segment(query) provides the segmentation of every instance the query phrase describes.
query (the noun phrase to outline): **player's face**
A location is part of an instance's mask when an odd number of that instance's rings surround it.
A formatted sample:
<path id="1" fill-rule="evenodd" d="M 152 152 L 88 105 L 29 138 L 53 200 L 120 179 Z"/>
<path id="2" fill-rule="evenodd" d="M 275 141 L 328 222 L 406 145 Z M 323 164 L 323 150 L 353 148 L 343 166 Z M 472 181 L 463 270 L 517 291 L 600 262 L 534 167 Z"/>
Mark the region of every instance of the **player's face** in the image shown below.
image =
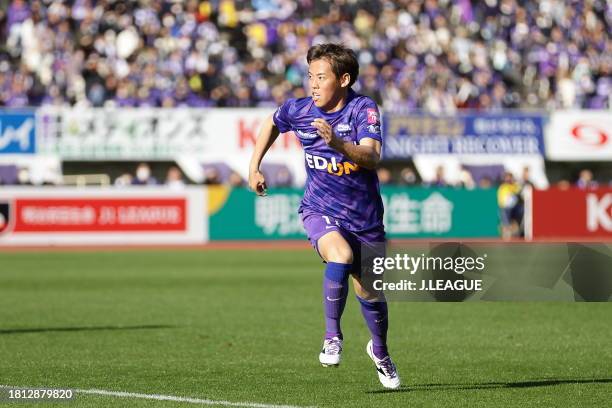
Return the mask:
<path id="1" fill-rule="evenodd" d="M 331 111 L 337 106 L 342 98 L 343 88 L 341 81 L 333 72 L 331 65 L 326 59 L 319 59 L 310 62 L 308 75 L 309 77 L 309 84 L 311 95 L 316 106 L 326 111 Z"/>

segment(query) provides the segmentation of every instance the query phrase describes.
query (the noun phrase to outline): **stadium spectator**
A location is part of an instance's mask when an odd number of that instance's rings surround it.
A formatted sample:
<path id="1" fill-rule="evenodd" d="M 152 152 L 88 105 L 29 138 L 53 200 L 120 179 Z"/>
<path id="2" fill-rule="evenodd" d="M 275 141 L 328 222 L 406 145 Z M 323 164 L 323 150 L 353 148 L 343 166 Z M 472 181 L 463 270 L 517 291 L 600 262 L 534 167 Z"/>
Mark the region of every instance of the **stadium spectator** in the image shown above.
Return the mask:
<path id="1" fill-rule="evenodd" d="M 144 163 L 140 163 L 136 170 L 135 176 L 132 180 L 131 185 L 157 185 L 158 183 L 157 179 L 152 176 L 150 168 L 148 164 Z"/>
<path id="2" fill-rule="evenodd" d="M 500 210 L 501 225 L 502 231 L 502 238 L 509 239 L 514 236 L 518 235 L 522 221 L 522 213 L 520 203 L 520 186 L 514 179 L 512 173 L 506 172 L 497 192 L 498 203 Z"/>
<path id="3" fill-rule="evenodd" d="M 166 176 L 165 185 L 173 189 L 181 189 L 185 187 L 185 183 L 183 179 L 182 173 L 179 168 L 175 166 L 171 166 L 168 170 Z"/>
<path id="4" fill-rule="evenodd" d="M 576 186 L 581 189 L 590 189 L 597 188 L 598 184 L 593 178 L 593 173 L 588 169 L 584 169 L 579 172 L 579 177 L 576 183 Z"/>
<path id="5" fill-rule="evenodd" d="M 218 185 L 222 183 L 222 180 L 221 175 L 218 169 L 212 166 L 210 166 L 205 168 L 204 176 L 204 180 L 203 184 L 208 185 Z"/>
<path id="6" fill-rule="evenodd" d="M 444 187 L 448 186 L 448 182 L 446 180 L 444 172 L 444 167 L 440 165 L 436 168 L 435 175 L 433 180 L 427 183 L 428 186 L 433 187 Z"/>
<path id="7" fill-rule="evenodd" d="M 561 180 L 556 183 L 556 187 L 561 190 L 568 190 L 571 188 L 571 184 L 568 180 L 562 179 L 564 180 Z"/>
<path id="8" fill-rule="evenodd" d="M 411 186 L 417 184 L 417 177 L 413 169 L 409 167 L 404 167 L 400 172 L 400 184 Z"/>
<path id="9" fill-rule="evenodd" d="M 123 173 L 123 174 L 117 177 L 114 182 L 114 186 L 119 187 L 124 187 L 132 185 L 133 177 L 130 173 Z"/>
<path id="10" fill-rule="evenodd" d="M 522 171 L 521 178 L 518 184 L 520 188 L 518 196 L 517 195 L 518 200 L 514 211 L 517 222 L 519 226 L 519 236 L 524 237 L 525 235 L 524 225 L 525 203 L 528 199 L 531 189 L 535 188 L 535 186 L 531 180 L 531 171 L 529 166 L 524 166 Z"/>
<path id="11" fill-rule="evenodd" d="M 227 0 L 221 2 L 175 1 L 109 1 L 12 0 L 0 2 L 0 30 L 4 46 L 0 54 L 0 105 L 18 107 L 28 105 L 129 106 L 275 106 L 289 97 L 302 96 L 307 71 L 303 53 L 312 43 L 341 42 L 358 51 L 362 74 L 355 88 L 389 109 L 399 105 L 439 112 L 453 111 L 459 108 L 498 109 L 520 107 L 609 108 L 612 83 L 612 43 L 609 36 L 610 9 L 604 0 L 484 1 L 416 0 L 331 2 L 327 1 L 247 1 Z"/>
<path id="12" fill-rule="evenodd" d="M 246 183 L 244 179 L 237 172 L 233 171 L 232 171 L 228 179 L 228 182 L 231 187 L 245 187 Z"/>
<path id="13" fill-rule="evenodd" d="M 460 172 L 460 174 L 458 186 L 470 190 L 475 188 L 476 184 L 470 171 L 464 168 L 462 168 Z"/>
<path id="14" fill-rule="evenodd" d="M 493 183 L 489 177 L 485 176 L 483 178 L 482 176 L 478 183 L 478 187 L 482 189 L 487 189 L 492 187 L 493 185 Z"/>
<path id="15" fill-rule="evenodd" d="M 525 166 L 522 172 L 521 187 L 522 191 L 526 186 L 533 187 L 534 185 L 532 181 L 531 182 L 530 168 L 527 166 Z"/>
<path id="16" fill-rule="evenodd" d="M 384 167 L 380 167 L 377 171 L 378 179 L 380 184 L 383 185 L 387 185 L 392 184 L 392 175 L 389 169 L 388 169 Z"/>

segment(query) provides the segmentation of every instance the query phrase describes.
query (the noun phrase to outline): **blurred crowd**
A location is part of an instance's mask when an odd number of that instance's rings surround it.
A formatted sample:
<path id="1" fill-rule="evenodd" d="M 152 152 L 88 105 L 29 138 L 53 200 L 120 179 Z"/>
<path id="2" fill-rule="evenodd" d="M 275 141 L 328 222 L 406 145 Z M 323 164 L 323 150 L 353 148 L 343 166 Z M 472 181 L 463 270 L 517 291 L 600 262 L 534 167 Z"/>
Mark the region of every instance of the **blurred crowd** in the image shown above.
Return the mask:
<path id="1" fill-rule="evenodd" d="M 448 181 L 442 166 L 437 167 L 433 178 L 425 181 L 418 172 L 411 166 L 392 169 L 382 166 L 377 169 L 377 175 L 381 186 L 428 187 L 432 188 L 443 187 L 473 189 L 497 188 L 504 183 L 517 183 L 522 186 L 532 184 L 529 167 L 525 167 L 518 181 L 500 165 L 501 170 L 493 174 L 476 174 L 465 168 L 461 169 L 459 181 L 455 183 Z M 165 185 L 179 188 L 195 182 L 186 177 L 178 166 L 172 165 L 164 169 L 157 166 L 155 173 L 148 163 L 142 162 L 137 165 L 133 172 L 124 172 L 111 181 L 114 186 L 121 187 L 136 185 L 150 186 Z M 246 187 L 247 183 L 241 175 L 227 166 L 221 167 L 217 164 L 203 166 L 202 178 L 196 184 L 211 185 L 226 185 L 232 187 Z M 612 186 L 612 180 L 598 182 L 590 169 L 581 169 L 573 180 L 561 179 L 555 182 L 553 186 L 560 189 L 578 188 L 583 189 L 594 189 L 600 187 Z M 41 184 L 32 180 L 28 168 L 23 166 L 0 164 L 0 185 L 37 185 Z M 284 166 L 264 166 L 262 170 L 270 187 L 294 187 L 295 183 L 291 174 Z M 155 174 L 165 176 L 158 179 Z"/>
<path id="2" fill-rule="evenodd" d="M 330 41 L 343 43 L 357 52 L 362 71 L 355 90 L 372 97 L 385 108 L 418 108 L 433 112 L 451 112 L 457 109 L 548 108 L 609 108 L 612 91 L 612 43 L 611 39 L 612 5 L 604 0 L 453 0 L 332 0 L 251 0 L 171 1 L 151 0 L 129 1 L 101 0 L 0 0 L 0 105 L 12 107 L 48 105 L 107 106 L 194 106 L 243 107 L 280 105 L 286 98 L 305 96 L 306 68 L 305 53 L 312 44 Z"/>
<path id="3" fill-rule="evenodd" d="M 113 185 L 117 187 L 136 186 L 159 186 L 164 185 L 173 189 L 180 189 L 189 183 L 185 178 L 181 170 L 176 166 L 170 166 L 167 171 L 164 180 L 159 180 L 154 176 L 150 166 L 146 163 L 139 163 L 136 168 L 134 173 L 127 172 L 120 175 L 114 180 Z M 246 187 L 246 183 L 242 177 L 235 171 L 230 171 L 225 178 L 215 166 L 205 167 L 201 184 L 206 185 L 219 185 L 223 184 L 232 187 Z"/>
<path id="4" fill-rule="evenodd" d="M 381 185 L 408 186 L 441 187 L 446 187 L 472 189 L 479 188 L 483 189 L 488 188 L 497 188 L 505 183 L 516 183 L 522 187 L 526 185 L 533 186 L 534 184 L 531 179 L 531 173 L 529 167 L 524 167 L 520 179 L 516 180 L 512 173 L 506 171 L 502 171 L 495 175 L 483 175 L 476 177 L 467 169 L 463 168 L 460 173 L 459 181 L 455 183 L 449 182 L 445 174 L 443 165 L 436 168 L 434 179 L 424 181 L 412 167 L 407 166 L 396 171 L 392 171 L 386 167 L 379 167 L 377 170 L 378 178 Z M 594 177 L 593 172 L 589 169 L 581 169 L 574 180 L 561 179 L 552 186 L 564 190 L 574 187 L 581 189 L 593 189 L 597 188 L 601 185 Z M 607 184 L 612 186 L 612 180 Z M 602 186 L 606 186 L 605 182 Z"/>

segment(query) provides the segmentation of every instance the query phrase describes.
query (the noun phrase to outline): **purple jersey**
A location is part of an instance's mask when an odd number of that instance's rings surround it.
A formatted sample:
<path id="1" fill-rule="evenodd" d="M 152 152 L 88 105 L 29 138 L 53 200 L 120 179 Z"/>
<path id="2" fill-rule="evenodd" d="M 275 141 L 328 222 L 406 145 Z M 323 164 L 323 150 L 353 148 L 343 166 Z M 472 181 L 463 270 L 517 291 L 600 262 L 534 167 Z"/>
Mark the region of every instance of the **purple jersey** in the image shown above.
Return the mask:
<path id="1" fill-rule="evenodd" d="M 332 113 L 325 113 L 316 106 L 311 97 L 287 100 L 275 113 L 273 119 L 275 124 L 281 133 L 293 132 L 300 141 L 305 153 L 305 163 L 307 178 L 304 195 L 299 210 L 303 215 L 314 214 L 328 215 L 339 221 L 342 227 L 352 232 L 358 233 L 384 229 L 383 224 L 383 208 L 376 171 L 362 168 L 340 153 L 329 147 L 317 133 L 317 129 L 310 124 L 315 118 L 323 118 L 331 125 L 336 136 L 344 140 L 358 144 L 364 138 L 371 138 L 382 142 L 379 111 L 374 101 L 368 97 L 357 94 L 351 90 L 344 107 L 339 111 Z"/>

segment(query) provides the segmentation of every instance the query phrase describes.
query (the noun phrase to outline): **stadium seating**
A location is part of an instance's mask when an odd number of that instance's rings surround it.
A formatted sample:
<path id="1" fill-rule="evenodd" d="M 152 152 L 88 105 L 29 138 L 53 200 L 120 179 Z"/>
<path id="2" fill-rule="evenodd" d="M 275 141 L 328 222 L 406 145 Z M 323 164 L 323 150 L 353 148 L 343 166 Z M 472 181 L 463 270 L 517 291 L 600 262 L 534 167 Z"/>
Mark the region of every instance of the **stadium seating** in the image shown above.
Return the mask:
<path id="1" fill-rule="evenodd" d="M 291 96 L 301 96 L 306 74 L 305 51 L 313 42 L 340 41 L 357 51 L 362 70 L 356 88 L 389 108 L 397 105 L 435 112 L 452 112 L 458 108 L 495 109 L 526 107 L 551 108 L 610 108 L 612 52 L 608 33 L 610 14 L 605 1 L 536 1 L 496 0 L 475 2 L 467 0 L 364 1 L 337 2 L 319 1 L 224 1 L 221 8 L 217 2 L 196 2 L 30 1 L 16 0 L 0 4 L 0 41 L 5 45 L 0 58 L 0 105 L 14 107 L 48 105 L 109 106 L 274 106 Z"/>

